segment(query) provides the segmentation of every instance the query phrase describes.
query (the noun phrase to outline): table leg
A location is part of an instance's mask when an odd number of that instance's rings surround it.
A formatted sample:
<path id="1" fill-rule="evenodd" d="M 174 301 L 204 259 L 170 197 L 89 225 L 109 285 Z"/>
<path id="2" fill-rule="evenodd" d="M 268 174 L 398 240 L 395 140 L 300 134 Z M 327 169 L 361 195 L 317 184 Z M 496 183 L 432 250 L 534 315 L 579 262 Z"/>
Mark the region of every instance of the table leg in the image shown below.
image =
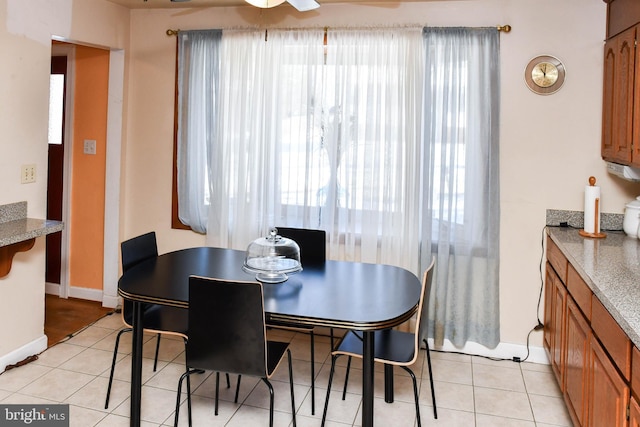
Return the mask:
<path id="1" fill-rule="evenodd" d="M 364 331 L 363 336 L 363 393 L 362 416 L 362 427 L 373 427 L 374 403 L 374 331 Z"/>
<path id="2" fill-rule="evenodd" d="M 133 321 L 132 354 L 131 379 L 130 418 L 130 427 L 140 427 L 141 414 L 142 360 L 142 341 L 143 336 L 142 317 L 142 303 L 133 302 Z"/>
<path id="3" fill-rule="evenodd" d="M 385 389 L 385 403 L 394 403 L 394 382 L 393 365 L 385 364 L 384 367 Z"/>

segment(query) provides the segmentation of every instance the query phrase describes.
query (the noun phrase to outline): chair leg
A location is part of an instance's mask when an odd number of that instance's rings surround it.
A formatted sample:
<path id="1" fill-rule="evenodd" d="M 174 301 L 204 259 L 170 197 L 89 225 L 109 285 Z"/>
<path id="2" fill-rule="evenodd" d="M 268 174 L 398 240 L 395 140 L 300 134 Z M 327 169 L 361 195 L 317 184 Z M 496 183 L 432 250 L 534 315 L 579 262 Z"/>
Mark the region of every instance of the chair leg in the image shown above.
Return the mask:
<path id="1" fill-rule="evenodd" d="M 432 400 L 434 411 L 434 418 L 437 419 L 437 410 L 435 392 L 434 384 L 433 380 L 431 360 L 430 355 L 430 351 L 428 343 L 426 339 L 423 339 L 426 348 L 426 352 L 428 365 L 430 385 L 431 388 Z"/>
<path id="2" fill-rule="evenodd" d="M 271 384 L 268 380 L 267 378 L 262 378 L 263 382 L 268 386 L 270 395 L 270 406 L 269 427 L 273 427 L 273 420 L 274 416 L 273 412 L 274 408 L 274 392 L 273 388 Z"/>
<path id="3" fill-rule="evenodd" d="M 185 367 L 188 374 L 186 378 L 187 382 L 187 393 L 188 397 L 187 401 L 188 411 L 188 422 L 190 427 L 192 424 L 192 419 L 191 396 L 191 390 L 190 377 L 192 373 L 196 373 L 201 374 L 205 371 L 198 369 L 190 369 L 185 358 Z M 156 359 L 158 351 L 160 339 L 160 335 L 159 333 L 157 338 L 156 353 Z M 185 349 L 186 350 L 187 343 L 187 339 L 183 338 Z M 177 417 L 176 420 L 177 423 Z"/>
<path id="4" fill-rule="evenodd" d="M 348 356 L 348 360 L 346 370 L 345 377 L 345 381 L 343 389 L 342 400 L 344 401 L 346 398 L 346 394 L 348 383 L 349 376 L 350 372 L 350 367 L 352 359 L 352 356 Z"/>
<path id="5" fill-rule="evenodd" d="M 332 355 L 331 366 L 328 382 L 327 391 L 323 412 L 322 420 L 321 423 L 321 427 L 324 427 L 326 420 L 327 413 L 328 409 L 328 405 L 332 383 L 335 368 L 335 364 L 338 357 L 338 355 Z"/>
<path id="6" fill-rule="evenodd" d="M 157 366 L 158 357 L 160 345 L 161 334 L 159 332 L 157 335 L 156 349 L 154 362 L 154 366 L 153 371 L 156 372 Z"/>
<path id="7" fill-rule="evenodd" d="M 421 427 L 421 420 L 419 406 L 419 398 L 418 394 L 417 383 L 415 375 L 412 371 L 412 370 L 405 366 L 400 366 L 407 372 L 408 372 L 412 379 L 415 402 L 416 411 L 417 423 L 417 427 Z"/>
<path id="8" fill-rule="evenodd" d="M 219 372 L 216 372 L 215 399 L 215 406 L 214 413 L 217 417 L 218 413 L 219 393 Z"/>
<path id="9" fill-rule="evenodd" d="M 292 410 L 293 422 L 293 427 L 296 427 L 296 414 L 295 397 L 294 390 L 293 375 L 293 371 L 291 353 L 289 349 L 287 349 L 287 353 L 289 370 L 290 387 L 291 399 Z"/>
<path id="10" fill-rule="evenodd" d="M 310 372 L 311 370 L 311 414 L 315 416 L 315 356 L 314 349 L 315 351 L 314 342 L 314 333 L 312 329 L 310 332 L 310 338 L 311 360 L 311 367 Z"/>
<path id="11" fill-rule="evenodd" d="M 193 425 L 192 424 L 191 409 L 191 398 L 189 380 L 190 374 L 194 372 L 194 371 L 187 369 L 186 373 L 183 373 L 179 380 L 177 394 L 176 403 L 176 407 L 174 421 L 174 427 L 178 427 L 179 416 L 180 402 L 182 386 L 183 381 L 186 377 L 187 381 L 188 392 L 187 396 L 188 408 L 188 412 L 189 426 Z"/>
<path id="12" fill-rule="evenodd" d="M 190 378 L 190 374 L 194 372 L 195 371 L 190 371 L 186 378 L 187 384 L 187 393 L 188 397 L 187 401 L 188 411 L 188 421 L 190 427 L 192 424 L 192 418 L 191 391 Z"/>
<path id="13" fill-rule="evenodd" d="M 238 375 L 237 382 L 236 390 L 235 394 L 234 403 L 236 403 L 238 402 L 239 392 L 241 380 L 241 375 Z"/>
<path id="14" fill-rule="evenodd" d="M 114 350 L 108 385 L 105 403 L 105 409 L 109 408 L 108 407 L 113 379 L 115 366 L 117 358 L 117 351 L 119 347 L 119 342 L 122 334 L 126 332 L 131 332 L 133 328 L 124 328 L 119 331 L 115 343 Z"/>

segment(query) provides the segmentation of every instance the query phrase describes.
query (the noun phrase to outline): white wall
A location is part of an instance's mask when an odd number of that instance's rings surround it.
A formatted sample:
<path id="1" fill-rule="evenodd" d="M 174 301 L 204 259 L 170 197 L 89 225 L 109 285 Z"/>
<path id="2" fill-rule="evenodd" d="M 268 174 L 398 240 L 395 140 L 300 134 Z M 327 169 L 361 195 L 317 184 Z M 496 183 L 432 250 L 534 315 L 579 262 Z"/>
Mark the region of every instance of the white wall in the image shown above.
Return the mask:
<path id="1" fill-rule="evenodd" d="M 175 38 L 164 35 L 167 29 L 194 29 L 244 27 L 365 26 L 373 25 L 488 26 L 511 24 L 512 33 L 501 35 L 501 237 L 500 302 L 502 343 L 524 345 L 528 331 L 537 323 L 537 304 L 541 283 L 539 265 L 542 253 L 541 245 L 546 209 L 582 210 L 584 188 L 590 175 L 595 175 L 602 188 L 603 212 L 622 213 L 625 202 L 640 194 L 640 187 L 608 175 L 600 157 L 602 54 L 605 31 L 606 4 L 601 0 L 538 0 L 534 2 L 514 0 L 478 0 L 474 1 L 416 2 L 397 4 L 326 4 L 316 11 L 300 14 L 285 5 L 269 10 L 261 10 L 250 7 L 206 9 L 132 10 L 132 51 L 130 105 L 125 191 L 124 236 L 130 236 L 153 229 L 158 231 L 160 252 L 203 243 L 202 237 L 191 232 L 170 229 Z M 568 71 L 564 87 L 552 96 L 537 96 L 526 87 L 523 77 L 525 67 L 530 59 L 541 54 L 550 54 L 562 59 Z M 542 334 L 536 331 L 531 338 L 532 346 L 541 346 Z"/>
<path id="2" fill-rule="evenodd" d="M 46 214 L 47 140 L 51 38 L 56 37 L 103 47 L 121 49 L 128 46 L 129 10 L 102 0 L 0 0 L 0 51 L 4 57 L 0 71 L 0 130 L 0 183 L 0 205 L 27 200 L 29 217 L 44 218 Z M 47 347 L 44 332 L 44 294 L 45 244 L 43 238 L 38 238 L 33 250 L 15 255 L 12 271 L 0 281 L 0 373 L 7 366 Z M 20 167 L 24 164 L 36 164 L 37 175 L 36 182 L 31 184 L 20 184 Z"/>

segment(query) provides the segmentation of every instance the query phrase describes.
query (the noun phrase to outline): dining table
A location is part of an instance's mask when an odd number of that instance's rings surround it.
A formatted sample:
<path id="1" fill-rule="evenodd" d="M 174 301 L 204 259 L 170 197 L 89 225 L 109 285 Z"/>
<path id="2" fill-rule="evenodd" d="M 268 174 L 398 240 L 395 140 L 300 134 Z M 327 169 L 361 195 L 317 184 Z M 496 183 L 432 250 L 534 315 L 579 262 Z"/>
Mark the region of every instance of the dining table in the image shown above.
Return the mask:
<path id="1" fill-rule="evenodd" d="M 264 305 L 265 315 L 271 319 L 322 327 L 363 331 L 362 427 L 374 426 L 374 331 L 396 327 L 410 319 L 416 312 L 420 294 L 421 284 L 414 273 L 396 266 L 359 262 L 327 260 L 322 264 L 309 266 L 280 283 L 263 283 Z M 166 253 L 137 264 L 122 275 L 118 283 L 118 295 L 133 303 L 133 322 L 130 413 L 130 426 L 139 426 L 141 418 L 142 374 L 142 346 L 143 340 L 142 307 L 146 302 L 189 309 L 189 277 L 193 275 L 228 280 L 256 280 L 254 276 L 242 270 L 246 251 L 212 247 L 195 247 Z M 393 373 L 391 365 L 385 365 L 385 401 L 393 402 Z"/>

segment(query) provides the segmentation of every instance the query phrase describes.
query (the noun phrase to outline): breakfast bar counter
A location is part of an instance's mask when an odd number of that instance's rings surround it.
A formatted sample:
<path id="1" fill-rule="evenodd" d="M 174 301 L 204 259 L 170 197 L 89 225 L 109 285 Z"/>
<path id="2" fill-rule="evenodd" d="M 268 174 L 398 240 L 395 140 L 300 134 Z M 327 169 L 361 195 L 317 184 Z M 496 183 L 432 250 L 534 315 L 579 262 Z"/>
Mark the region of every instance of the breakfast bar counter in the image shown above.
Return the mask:
<path id="1" fill-rule="evenodd" d="M 35 238 L 63 230 L 63 222 L 52 220 L 27 218 L 27 202 L 19 202 L 0 206 L 0 278 L 6 276 L 10 271 L 13 258 L 17 252 L 23 252 L 32 248 L 35 243 Z"/>

